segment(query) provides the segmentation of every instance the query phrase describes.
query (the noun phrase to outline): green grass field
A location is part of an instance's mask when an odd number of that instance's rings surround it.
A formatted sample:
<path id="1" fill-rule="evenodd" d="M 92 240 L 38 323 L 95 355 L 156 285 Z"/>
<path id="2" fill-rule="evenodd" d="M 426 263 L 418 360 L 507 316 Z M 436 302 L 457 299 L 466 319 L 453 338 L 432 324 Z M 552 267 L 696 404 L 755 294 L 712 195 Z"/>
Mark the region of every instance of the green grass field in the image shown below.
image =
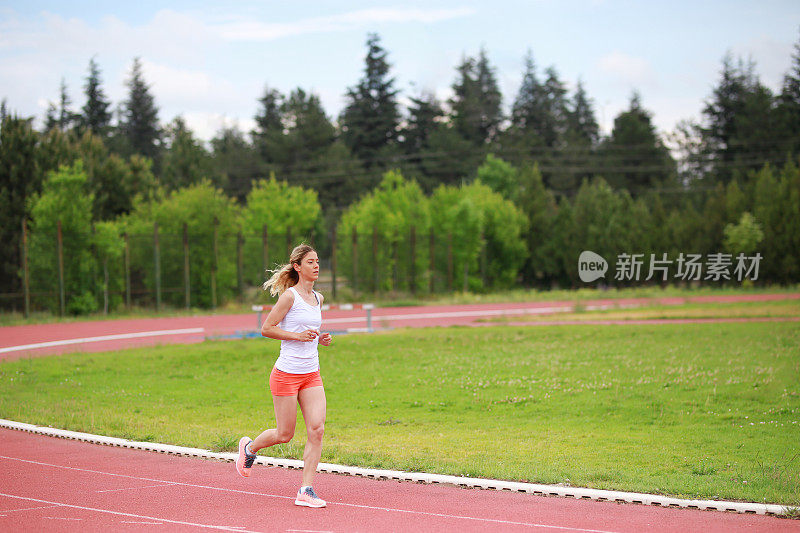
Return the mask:
<path id="1" fill-rule="evenodd" d="M 329 401 L 323 462 L 667 494 L 683 497 L 734 499 L 800 506 L 800 322 L 717 324 L 447 328 L 339 336 L 332 348 L 322 350 L 322 367 Z M 266 378 L 279 350 L 277 341 L 253 339 L 19 360 L 0 364 L 0 418 L 140 440 L 149 440 L 219 450 L 233 450 L 240 435 L 251 435 L 275 423 Z M 294 441 L 261 453 L 300 459 L 305 438 L 301 421 Z"/>

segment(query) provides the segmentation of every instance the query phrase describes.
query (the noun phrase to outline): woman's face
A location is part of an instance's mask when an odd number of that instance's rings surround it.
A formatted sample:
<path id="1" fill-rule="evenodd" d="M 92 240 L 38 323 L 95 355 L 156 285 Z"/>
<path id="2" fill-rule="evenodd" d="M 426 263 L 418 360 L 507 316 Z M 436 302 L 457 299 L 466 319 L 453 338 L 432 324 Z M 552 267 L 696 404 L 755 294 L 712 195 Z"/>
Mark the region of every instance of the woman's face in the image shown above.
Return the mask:
<path id="1" fill-rule="evenodd" d="M 300 278 L 303 279 L 314 281 L 319 277 L 319 261 L 317 253 L 314 251 L 309 251 L 302 259 L 300 264 L 295 264 L 294 267 L 296 271 L 298 271 Z"/>

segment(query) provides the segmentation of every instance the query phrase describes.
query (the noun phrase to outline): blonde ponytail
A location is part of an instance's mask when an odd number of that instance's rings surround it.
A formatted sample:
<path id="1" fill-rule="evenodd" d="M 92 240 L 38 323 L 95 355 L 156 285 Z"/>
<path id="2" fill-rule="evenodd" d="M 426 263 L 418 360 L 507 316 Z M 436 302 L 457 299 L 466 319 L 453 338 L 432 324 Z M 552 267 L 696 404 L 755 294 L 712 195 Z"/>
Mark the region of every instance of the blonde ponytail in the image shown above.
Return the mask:
<path id="1" fill-rule="evenodd" d="M 308 253 L 315 250 L 306 243 L 303 243 L 293 249 L 290 255 L 290 262 L 282 266 L 275 270 L 267 270 L 272 274 L 269 280 L 263 284 L 263 290 L 269 290 L 272 297 L 281 294 L 290 287 L 296 285 L 299 281 L 299 274 L 294 268 L 294 264 L 301 264 L 304 256 Z"/>

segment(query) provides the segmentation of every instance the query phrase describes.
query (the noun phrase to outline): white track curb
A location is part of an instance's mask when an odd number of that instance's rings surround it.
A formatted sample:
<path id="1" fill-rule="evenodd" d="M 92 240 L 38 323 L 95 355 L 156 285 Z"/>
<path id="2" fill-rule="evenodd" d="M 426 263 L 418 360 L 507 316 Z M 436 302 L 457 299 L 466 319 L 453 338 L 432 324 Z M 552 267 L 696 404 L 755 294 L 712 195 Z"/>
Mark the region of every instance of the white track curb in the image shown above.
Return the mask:
<path id="1" fill-rule="evenodd" d="M 422 473 L 354 467 L 319 462 L 318 471 L 379 479 L 448 484 L 464 487 L 524 492 L 544 496 L 554 496 L 603 501 L 623 502 L 677 508 L 685 508 L 780 516 L 787 514 L 788 508 L 780 505 L 710 500 L 687 500 L 658 495 L 517 482 Z M 38 434 L 104 445 L 123 447 L 176 455 L 198 457 L 233 462 L 238 456 L 234 453 L 217 453 L 206 450 L 157 443 L 132 441 L 124 439 L 71 431 L 0 419 L 0 427 Z M 259 456 L 255 462 L 264 465 L 298 469 L 303 467 L 303 461 Z"/>

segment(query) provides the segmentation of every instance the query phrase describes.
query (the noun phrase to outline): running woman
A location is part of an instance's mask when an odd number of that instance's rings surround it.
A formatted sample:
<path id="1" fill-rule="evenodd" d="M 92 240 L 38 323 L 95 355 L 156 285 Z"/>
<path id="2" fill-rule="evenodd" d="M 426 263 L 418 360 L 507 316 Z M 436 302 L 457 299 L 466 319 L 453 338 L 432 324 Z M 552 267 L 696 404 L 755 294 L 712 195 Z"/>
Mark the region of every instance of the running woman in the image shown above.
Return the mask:
<path id="1" fill-rule="evenodd" d="M 258 450 L 280 443 L 288 443 L 295 433 L 296 412 L 299 404 L 307 430 L 307 442 L 304 450 L 302 483 L 295 500 L 295 505 L 311 507 L 326 507 L 326 502 L 317 496 L 311 486 L 320 458 L 326 411 L 326 398 L 319 370 L 318 344 L 329 347 L 333 341 L 330 333 L 320 333 L 323 296 L 312 289 L 319 274 L 319 260 L 316 251 L 305 243 L 292 249 L 290 263 L 276 270 L 263 287 L 273 295 L 281 295 L 262 325 L 262 336 L 281 340 L 280 354 L 270 375 L 269 384 L 272 395 L 277 428 L 264 430 L 254 441 L 245 436 L 240 439 L 236 468 L 240 475 L 248 478 Z"/>

